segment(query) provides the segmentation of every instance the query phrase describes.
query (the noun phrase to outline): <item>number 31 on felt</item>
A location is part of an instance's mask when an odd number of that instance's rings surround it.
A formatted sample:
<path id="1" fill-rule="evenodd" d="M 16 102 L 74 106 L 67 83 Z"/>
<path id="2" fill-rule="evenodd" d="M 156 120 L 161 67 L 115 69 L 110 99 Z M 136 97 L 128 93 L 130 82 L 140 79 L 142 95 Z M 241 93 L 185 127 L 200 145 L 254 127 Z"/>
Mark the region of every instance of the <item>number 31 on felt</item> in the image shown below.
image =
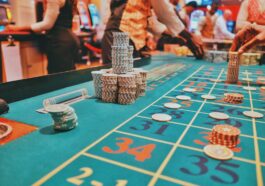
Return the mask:
<path id="1" fill-rule="evenodd" d="M 109 147 L 105 146 L 102 148 L 103 151 L 108 153 L 115 154 L 127 153 L 131 155 L 135 156 L 135 160 L 143 162 L 147 159 L 151 158 L 151 155 L 156 146 L 155 144 L 150 144 L 133 148 L 130 148 L 130 145 L 133 144 L 133 140 L 129 138 L 117 138 L 117 141 L 121 141 L 116 143 L 116 145 L 120 148 L 117 150 L 113 150 Z"/>

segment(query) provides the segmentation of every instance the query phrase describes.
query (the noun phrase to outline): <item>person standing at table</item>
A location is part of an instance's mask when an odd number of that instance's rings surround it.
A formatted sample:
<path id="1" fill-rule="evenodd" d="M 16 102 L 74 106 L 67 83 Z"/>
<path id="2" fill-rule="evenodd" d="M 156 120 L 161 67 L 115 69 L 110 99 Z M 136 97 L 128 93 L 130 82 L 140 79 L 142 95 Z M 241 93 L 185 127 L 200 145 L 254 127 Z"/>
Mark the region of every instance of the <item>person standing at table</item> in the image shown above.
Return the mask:
<path id="1" fill-rule="evenodd" d="M 186 30 L 184 25 L 175 13 L 174 8 L 171 3 L 167 0 L 163 0 L 159 1 L 159 3 L 155 0 L 111 0 L 111 14 L 106 27 L 102 42 L 102 46 L 103 54 L 102 52 L 103 63 L 111 63 L 111 48 L 113 41 L 113 32 L 127 32 L 130 38 L 130 42 L 134 47 L 134 56 L 139 56 L 140 51 L 145 47 L 147 35 L 148 17 L 151 16 L 151 9 L 152 7 L 160 22 L 165 24 L 169 31 L 172 36 L 180 36 L 185 39 L 186 43 L 190 46 L 197 57 L 200 57 L 204 54 L 200 50 L 199 46 L 194 43 L 193 38 L 190 33 Z"/>
<path id="2" fill-rule="evenodd" d="M 241 5 L 240 8 L 237 19 L 236 24 L 236 29 L 239 30 L 248 25 L 255 23 L 259 25 L 263 25 L 265 28 L 265 0 L 244 0 Z"/>
<path id="3" fill-rule="evenodd" d="M 6 27 L 6 31 L 32 31 L 36 33 L 41 33 L 45 32 L 45 39 L 46 49 L 48 61 L 48 74 L 54 73 L 72 70 L 76 69 L 75 68 L 75 61 L 78 57 L 79 45 L 79 41 L 77 37 L 73 34 L 72 30 L 72 21 L 73 17 L 77 12 L 77 0 L 43 0 L 45 13 L 43 20 L 34 24 L 25 26 L 16 26 L 10 25 Z"/>
<path id="4" fill-rule="evenodd" d="M 228 30 L 227 25 L 226 23 L 231 19 L 232 13 L 231 11 L 227 9 L 226 11 L 225 9 L 223 15 L 218 17 L 216 21 L 216 23 L 214 29 L 214 38 L 217 39 L 233 39 L 235 35 Z"/>
<path id="5" fill-rule="evenodd" d="M 198 24 L 198 28 L 196 32 L 196 34 L 202 36 L 204 38 L 213 39 L 214 37 L 214 28 L 216 21 L 218 17 L 218 15 L 216 13 L 219 7 L 219 3 L 217 2 L 213 2 L 209 10 L 207 11 L 205 16 L 201 18 Z"/>

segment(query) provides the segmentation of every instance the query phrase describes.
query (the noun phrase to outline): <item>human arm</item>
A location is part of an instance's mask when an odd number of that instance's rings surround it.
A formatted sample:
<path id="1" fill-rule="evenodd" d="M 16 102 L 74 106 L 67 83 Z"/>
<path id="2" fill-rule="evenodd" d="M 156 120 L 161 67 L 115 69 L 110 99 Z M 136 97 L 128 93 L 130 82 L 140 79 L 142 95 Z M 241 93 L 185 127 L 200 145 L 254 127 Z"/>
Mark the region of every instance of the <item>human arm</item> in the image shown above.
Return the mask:
<path id="1" fill-rule="evenodd" d="M 158 19 L 161 23 L 165 24 L 168 30 L 174 38 L 175 37 L 180 36 L 185 39 L 186 46 L 188 46 L 194 54 L 197 59 L 201 59 L 203 57 L 204 53 L 202 47 L 202 45 L 198 45 L 200 44 L 194 40 L 195 38 L 186 30 L 184 25 L 180 19 L 177 15 L 172 4 L 167 0 L 162 0 L 158 4 L 156 0 L 151 0 L 151 4 Z"/>
<path id="2" fill-rule="evenodd" d="M 148 31 L 149 31 L 156 36 L 160 37 L 162 34 L 163 33 L 167 30 L 167 27 L 165 25 L 158 21 L 156 16 L 154 12 L 152 10 L 152 14 L 151 15 L 148 19 Z"/>
<path id="3" fill-rule="evenodd" d="M 261 27 L 257 25 L 253 24 L 245 26 L 242 30 L 241 30 L 237 33 L 233 41 L 230 51 L 238 51 L 239 54 L 243 54 L 242 53 L 259 44 L 265 43 L 265 31 L 264 27 Z"/>
<path id="4" fill-rule="evenodd" d="M 27 31 L 40 32 L 48 30 L 50 30 L 54 25 L 60 12 L 60 7 L 64 6 L 65 0 L 47 0 L 47 5 L 45 13 L 43 20 L 39 22 L 24 26 L 12 26 L 14 25 L 7 26 L 6 30 L 9 31 Z"/>

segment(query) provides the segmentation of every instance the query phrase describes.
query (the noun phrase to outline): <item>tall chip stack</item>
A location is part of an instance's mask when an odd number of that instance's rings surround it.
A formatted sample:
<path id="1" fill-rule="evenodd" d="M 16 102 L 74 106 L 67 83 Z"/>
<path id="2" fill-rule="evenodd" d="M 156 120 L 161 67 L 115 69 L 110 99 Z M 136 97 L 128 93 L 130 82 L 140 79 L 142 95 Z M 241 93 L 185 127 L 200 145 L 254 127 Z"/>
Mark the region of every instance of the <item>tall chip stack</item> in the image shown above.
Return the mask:
<path id="1" fill-rule="evenodd" d="M 136 88 L 136 83 L 134 75 L 130 74 L 125 74 L 127 75 L 119 75 L 118 78 L 118 83 L 119 87 L 118 92 L 118 103 L 121 104 L 130 104 L 135 102 Z"/>
<path id="2" fill-rule="evenodd" d="M 97 71 L 92 72 L 93 79 L 95 91 L 95 96 L 105 102 L 124 104 L 130 104 L 134 103 L 137 97 L 146 95 L 145 94 L 147 78 L 147 71 L 140 68 L 133 68 L 133 55 L 134 47 L 129 45 L 129 37 L 127 33 L 118 32 L 114 32 L 113 35 L 114 39 L 112 49 L 112 69 L 104 69 Z"/>
<path id="3" fill-rule="evenodd" d="M 114 37 L 112 49 L 112 63 L 113 73 L 118 74 L 124 74 L 128 72 L 129 63 L 128 58 L 129 41 L 129 37 L 127 33 L 119 32 L 113 32 L 113 37 Z"/>
<path id="4" fill-rule="evenodd" d="M 140 73 L 142 82 L 141 83 L 139 89 L 140 89 L 139 96 L 144 96 L 145 94 L 146 89 L 147 85 L 146 81 L 147 83 L 147 71 L 143 70 L 141 70 Z"/>
<path id="5" fill-rule="evenodd" d="M 112 46 L 112 63 L 113 73 L 118 74 L 124 74 L 128 72 L 128 47 L 126 46 Z"/>
<path id="6" fill-rule="evenodd" d="M 132 72 L 133 70 L 133 55 L 134 47 L 130 45 L 129 47 L 128 45 L 128 72 Z"/>
<path id="7" fill-rule="evenodd" d="M 95 95 L 97 98 L 101 98 L 102 96 L 102 75 L 105 73 L 102 71 L 93 71 L 92 73 L 93 81 L 94 85 Z"/>
<path id="8" fill-rule="evenodd" d="M 117 99 L 117 92 L 118 88 L 117 83 L 117 75 L 115 74 L 103 74 L 102 77 L 102 100 L 105 102 L 115 103 Z"/>
<path id="9" fill-rule="evenodd" d="M 237 52 L 229 52 L 229 59 L 227 75 L 227 83 L 236 84 L 238 82 L 239 72 L 239 56 Z"/>

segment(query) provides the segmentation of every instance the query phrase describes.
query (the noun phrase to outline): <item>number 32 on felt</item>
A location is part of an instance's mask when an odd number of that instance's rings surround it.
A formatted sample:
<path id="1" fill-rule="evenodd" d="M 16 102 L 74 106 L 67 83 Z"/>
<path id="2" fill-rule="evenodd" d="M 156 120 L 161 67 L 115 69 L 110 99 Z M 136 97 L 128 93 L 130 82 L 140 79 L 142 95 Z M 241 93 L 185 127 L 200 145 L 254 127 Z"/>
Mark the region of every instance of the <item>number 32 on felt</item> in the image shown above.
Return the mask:
<path id="1" fill-rule="evenodd" d="M 133 144 L 133 140 L 129 138 L 117 138 L 117 141 L 121 141 L 116 143 L 116 144 L 119 148 L 118 150 L 114 150 L 109 147 L 106 146 L 102 148 L 103 151 L 112 154 L 118 154 L 127 153 L 131 155 L 135 156 L 135 160 L 143 162 L 147 159 L 151 158 L 151 155 L 156 146 L 155 144 L 150 144 L 133 148 L 130 148 L 130 145 Z"/>

